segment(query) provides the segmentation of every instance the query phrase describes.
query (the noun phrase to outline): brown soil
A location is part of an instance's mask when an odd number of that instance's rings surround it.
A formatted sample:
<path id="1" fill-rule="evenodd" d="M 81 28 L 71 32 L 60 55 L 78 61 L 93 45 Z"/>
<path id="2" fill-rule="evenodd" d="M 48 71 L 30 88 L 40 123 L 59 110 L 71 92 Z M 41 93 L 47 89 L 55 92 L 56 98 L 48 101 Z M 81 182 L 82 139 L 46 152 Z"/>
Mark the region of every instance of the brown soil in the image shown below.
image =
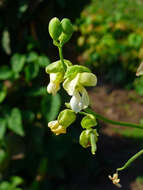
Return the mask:
<path id="1" fill-rule="evenodd" d="M 141 118 L 143 118 L 143 97 L 138 96 L 134 91 L 127 91 L 119 89 L 117 90 L 112 90 L 112 88 L 108 86 L 103 87 L 98 87 L 91 91 L 90 94 L 92 104 L 91 105 L 96 112 L 101 114 L 110 119 L 118 121 L 124 121 L 128 122 L 139 123 Z M 112 165 L 105 163 L 105 167 L 104 165 L 103 168 L 111 167 L 111 170 L 115 170 L 117 167 L 121 167 L 133 154 L 140 150 L 140 145 L 136 140 L 124 138 L 114 129 L 117 128 L 121 130 L 125 130 L 126 129 L 123 127 L 114 126 L 103 122 L 100 123 L 102 130 L 102 134 L 99 139 L 98 148 L 103 157 L 107 158 L 107 160 L 112 160 Z M 135 180 L 139 176 L 143 176 L 143 160 L 139 160 L 135 161 L 135 162 L 131 168 L 125 171 L 121 172 L 120 176 L 121 178 L 121 184 L 123 185 L 122 190 L 143 190 L 143 185 Z M 104 174 L 99 177 L 99 182 L 97 186 L 92 188 L 92 190 L 101 190 L 105 189 L 110 190 L 118 189 L 115 187 L 106 179 L 108 174 L 103 170 Z"/>

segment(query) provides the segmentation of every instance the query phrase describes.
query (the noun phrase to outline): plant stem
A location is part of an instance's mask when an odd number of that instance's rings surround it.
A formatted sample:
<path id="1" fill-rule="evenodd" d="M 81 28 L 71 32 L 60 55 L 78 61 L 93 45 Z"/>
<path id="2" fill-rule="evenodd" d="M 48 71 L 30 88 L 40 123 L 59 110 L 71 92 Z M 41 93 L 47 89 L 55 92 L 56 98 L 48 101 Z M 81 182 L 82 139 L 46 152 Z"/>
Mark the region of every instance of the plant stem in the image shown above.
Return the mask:
<path id="1" fill-rule="evenodd" d="M 134 161 L 140 156 L 143 154 L 143 149 L 138 152 L 127 161 L 123 167 L 119 168 L 117 168 L 117 171 L 120 171 L 125 169 L 130 166 L 130 164 Z"/>
<path id="2" fill-rule="evenodd" d="M 58 46 L 59 54 L 60 59 L 63 65 L 64 70 L 65 72 L 67 67 L 66 64 L 64 62 L 63 54 L 62 50 L 62 46 Z"/>
<path id="3" fill-rule="evenodd" d="M 143 125 L 139 124 L 137 124 L 126 122 L 115 121 L 107 118 L 93 111 L 89 108 L 88 107 L 85 111 L 90 114 L 93 114 L 96 118 L 105 122 L 108 123 L 115 125 L 126 127 L 136 128 L 141 129 L 143 130 Z"/>

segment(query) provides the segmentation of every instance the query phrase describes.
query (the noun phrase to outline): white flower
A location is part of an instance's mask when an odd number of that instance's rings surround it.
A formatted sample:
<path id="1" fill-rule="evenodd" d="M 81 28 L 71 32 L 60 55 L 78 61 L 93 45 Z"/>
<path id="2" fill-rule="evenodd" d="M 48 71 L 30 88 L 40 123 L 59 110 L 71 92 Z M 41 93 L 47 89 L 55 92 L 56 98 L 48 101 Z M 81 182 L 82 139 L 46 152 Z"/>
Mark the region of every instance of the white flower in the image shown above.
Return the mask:
<path id="1" fill-rule="evenodd" d="M 50 76 L 50 82 L 47 87 L 47 88 L 48 93 L 52 93 L 51 94 L 55 95 L 60 88 L 60 84 L 63 80 L 63 74 L 59 72 L 57 73 L 51 73 Z"/>
<path id="2" fill-rule="evenodd" d="M 87 93 L 87 92 L 84 87 L 81 87 L 77 90 L 75 90 L 71 99 L 70 102 L 71 109 L 75 111 L 76 113 L 83 109 L 87 108 L 89 104 L 89 97 Z"/>
<path id="3" fill-rule="evenodd" d="M 81 73 L 78 73 L 72 80 L 69 78 L 67 78 L 63 84 L 64 89 L 67 91 L 70 96 L 72 96 L 71 100 L 70 101 L 70 105 L 72 110 L 76 112 L 76 113 L 82 110 L 83 109 L 87 108 L 89 105 L 89 97 L 87 92 L 84 86 L 95 86 L 97 83 L 97 79 L 95 75 L 91 73 L 85 72 Z"/>

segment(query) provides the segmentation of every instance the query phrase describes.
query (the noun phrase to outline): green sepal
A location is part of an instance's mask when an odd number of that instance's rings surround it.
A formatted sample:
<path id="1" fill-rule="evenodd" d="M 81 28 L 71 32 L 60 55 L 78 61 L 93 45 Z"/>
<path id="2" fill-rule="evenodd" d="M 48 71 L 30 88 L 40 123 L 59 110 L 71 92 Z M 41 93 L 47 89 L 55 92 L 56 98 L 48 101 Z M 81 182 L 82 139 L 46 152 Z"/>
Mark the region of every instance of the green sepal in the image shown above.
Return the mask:
<path id="1" fill-rule="evenodd" d="M 62 60 L 59 60 L 50 64 L 46 67 L 46 73 L 50 74 L 51 73 L 63 72 L 64 74 L 64 70 L 63 65 L 61 61 Z M 72 64 L 69 60 L 64 59 L 65 64 L 69 66 L 73 65 Z"/>
<path id="2" fill-rule="evenodd" d="M 97 125 L 97 123 L 96 119 L 93 115 L 89 115 L 89 116 L 82 117 L 84 118 L 82 119 L 81 124 L 82 128 L 88 129 Z"/>
<path id="3" fill-rule="evenodd" d="M 86 68 L 88 67 L 77 65 L 72 66 L 68 67 L 64 77 L 65 79 L 68 78 L 73 79 L 76 75 L 78 73 L 87 72 L 91 72 L 90 69 Z"/>
<path id="4" fill-rule="evenodd" d="M 72 34 L 73 32 L 73 27 L 71 21 L 67 18 L 63 18 L 65 19 L 62 19 L 61 23 L 62 29 L 65 34 Z"/>
<path id="5" fill-rule="evenodd" d="M 54 18 L 50 20 L 49 25 L 49 33 L 52 39 L 56 41 L 57 41 L 62 32 L 62 28 L 61 23 L 58 18 L 54 17 Z"/>
<path id="6" fill-rule="evenodd" d="M 58 117 L 58 120 L 59 124 L 65 127 L 67 127 L 71 125 L 76 119 L 76 115 L 75 112 L 69 109 L 66 109 L 61 112 L 60 113 Z"/>

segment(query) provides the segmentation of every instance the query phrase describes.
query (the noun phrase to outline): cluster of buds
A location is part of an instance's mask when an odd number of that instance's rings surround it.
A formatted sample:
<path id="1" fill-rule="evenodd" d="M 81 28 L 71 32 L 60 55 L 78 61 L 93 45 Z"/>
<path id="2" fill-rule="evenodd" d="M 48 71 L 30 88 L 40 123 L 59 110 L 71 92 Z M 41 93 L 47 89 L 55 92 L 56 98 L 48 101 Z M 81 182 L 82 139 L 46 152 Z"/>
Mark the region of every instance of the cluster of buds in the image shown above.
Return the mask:
<path id="1" fill-rule="evenodd" d="M 49 24 L 49 33 L 51 37 L 52 38 L 55 45 L 59 44 L 58 43 L 59 41 L 61 46 L 62 45 L 69 41 L 72 35 L 74 30 L 73 31 L 73 27 L 69 19 L 66 18 L 62 19 L 61 23 L 59 19 L 55 17 L 56 18 L 51 19 L 50 23 Z"/>
<path id="2" fill-rule="evenodd" d="M 71 96 L 68 109 L 61 111 L 56 121 L 49 121 L 48 126 L 55 135 L 65 134 L 68 127 L 74 122 L 76 118 L 76 114 L 87 108 L 89 105 L 89 98 L 88 93 L 85 87 L 92 86 L 96 86 L 97 82 L 97 78 L 88 68 L 84 66 L 74 65 L 68 60 L 64 59 L 60 55 L 60 60 L 57 61 L 50 64 L 46 67 L 46 73 L 50 75 L 50 82 L 47 87 L 47 91 L 53 95 L 54 95 L 58 92 L 60 88 L 60 84 L 62 83 L 64 90 Z M 65 18 L 60 22 L 58 18 L 53 18 L 49 24 L 49 33 L 53 40 L 53 44 L 57 46 L 61 51 L 63 44 L 67 42 L 71 37 L 73 32 L 73 27 L 69 19 Z M 84 130 L 82 132 L 79 138 L 79 143 L 85 148 L 91 146 L 91 150 L 92 154 L 95 154 L 96 148 L 96 144 L 98 139 L 98 135 L 97 131 L 93 127 L 97 126 L 96 118 L 92 115 L 84 112 L 84 116 L 81 122 L 81 125 Z"/>

